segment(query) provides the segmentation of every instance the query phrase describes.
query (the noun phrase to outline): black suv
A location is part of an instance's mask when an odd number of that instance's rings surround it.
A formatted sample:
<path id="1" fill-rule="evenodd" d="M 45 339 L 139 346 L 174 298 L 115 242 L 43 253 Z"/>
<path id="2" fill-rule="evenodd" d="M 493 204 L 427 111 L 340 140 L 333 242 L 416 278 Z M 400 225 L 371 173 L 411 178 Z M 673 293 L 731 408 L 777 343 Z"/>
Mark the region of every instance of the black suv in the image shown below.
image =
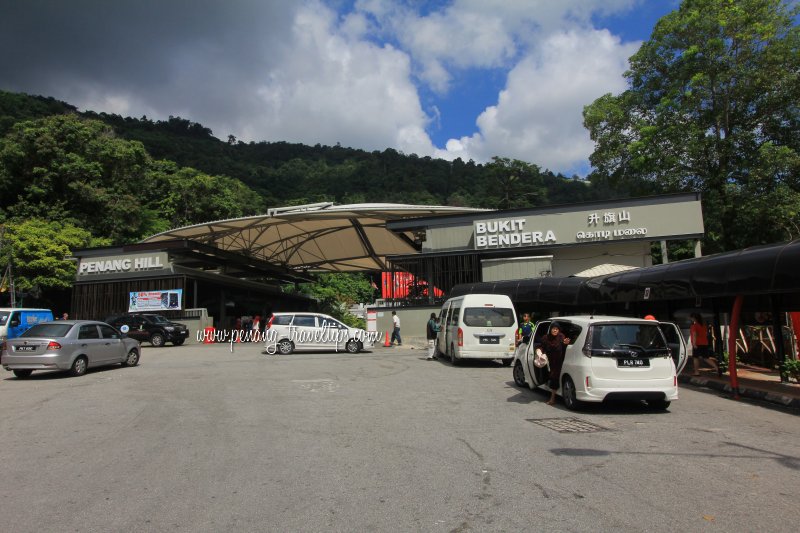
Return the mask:
<path id="1" fill-rule="evenodd" d="M 177 346 L 182 345 L 188 337 L 189 333 L 188 329 L 185 325 L 172 322 L 157 314 L 127 314 L 108 318 L 106 322 L 119 329 L 128 336 L 142 342 L 149 342 L 156 347 L 163 346 L 167 341 Z M 125 332 L 123 326 L 128 326 Z"/>

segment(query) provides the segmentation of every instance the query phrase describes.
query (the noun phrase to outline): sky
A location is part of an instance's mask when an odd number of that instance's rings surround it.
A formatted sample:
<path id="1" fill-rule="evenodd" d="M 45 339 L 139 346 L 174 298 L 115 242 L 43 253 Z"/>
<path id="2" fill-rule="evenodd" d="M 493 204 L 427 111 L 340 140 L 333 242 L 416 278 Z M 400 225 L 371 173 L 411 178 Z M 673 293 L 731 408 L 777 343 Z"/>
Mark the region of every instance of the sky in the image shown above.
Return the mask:
<path id="1" fill-rule="evenodd" d="M 277 141 L 344 146 L 371 151 L 392 148 L 407 154 L 485 162 L 495 156 L 519 159 L 568 176 L 588 174 L 593 145 L 582 123 L 582 108 L 607 92 L 617 94 L 626 89 L 627 60 L 650 35 L 657 20 L 679 6 L 678 0 L 45 0 L 0 0 L 0 90 L 55 97 L 85 110 L 163 121 L 174 115 L 203 125 L 224 141 L 231 135 L 243 142 Z"/>

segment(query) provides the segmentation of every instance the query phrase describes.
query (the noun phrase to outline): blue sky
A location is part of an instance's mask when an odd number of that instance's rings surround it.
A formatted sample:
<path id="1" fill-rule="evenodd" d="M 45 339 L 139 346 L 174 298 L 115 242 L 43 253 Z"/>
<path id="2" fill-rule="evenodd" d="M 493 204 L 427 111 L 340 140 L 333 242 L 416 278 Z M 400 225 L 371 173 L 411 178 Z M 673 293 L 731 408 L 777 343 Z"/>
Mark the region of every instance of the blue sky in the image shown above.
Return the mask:
<path id="1" fill-rule="evenodd" d="M 0 46 L 18 51 L 0 56 L 0 89 L 52 96 L 84 109 L 157 119 L 179 116 L 205 125 L 221 140 L 231 135 L 242 141 L 281 141 L 348 146 L 369 150 L 395 149 L 417 155 L 485 162 L 496 156 L 519 159 L 568 175 L 586 175 L 593 146 L 581 121 L 582 108 L 604 93 L 624 91 L 627 60 L 649 36 L 657 20 L 678 6 L 677 0 L 454 0 L 450 1 L 330 0 L 269 1 L 173 0 L 72 0 L 66 3 L 53 0 L 0 0 Z"/>

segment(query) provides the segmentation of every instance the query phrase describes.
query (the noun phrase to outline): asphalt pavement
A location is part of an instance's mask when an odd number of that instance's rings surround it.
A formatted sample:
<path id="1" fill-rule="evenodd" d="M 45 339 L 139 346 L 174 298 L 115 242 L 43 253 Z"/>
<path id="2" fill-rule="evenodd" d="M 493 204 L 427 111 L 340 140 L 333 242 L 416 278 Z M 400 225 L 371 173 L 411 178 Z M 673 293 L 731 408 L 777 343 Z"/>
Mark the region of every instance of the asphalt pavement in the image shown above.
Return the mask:
<path id="1" fill-rule="evenodd" d="M 376 348 L 369 353 L 266 355 L 255 345 L 185 345 L 180 347 L 144 348 L 140 367 L 94 370 L 79 379 L 45 373 L 20 381 L 10 373 L 0 374 L 0 452 L 3 531 L 508 531 L 531 530 L 580 531 L 794 531 L 800 466 L 798 415 L 684 387 L 668 412 L 652 412 L 638 403 L 591 406 L 577 413 L 545 405 L 546 394 L 514 386 L 510 368 L 488 361 L 455 366 L 425 359 L 426 351 L 412 347 Z"/>

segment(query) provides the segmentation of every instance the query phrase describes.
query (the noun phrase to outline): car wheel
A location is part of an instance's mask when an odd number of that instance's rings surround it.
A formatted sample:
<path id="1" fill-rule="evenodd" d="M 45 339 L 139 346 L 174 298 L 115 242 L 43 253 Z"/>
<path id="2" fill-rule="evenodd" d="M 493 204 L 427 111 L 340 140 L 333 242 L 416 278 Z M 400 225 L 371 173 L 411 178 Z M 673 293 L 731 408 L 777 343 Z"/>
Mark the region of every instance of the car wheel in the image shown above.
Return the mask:
<path id="1" fill-rule="evenodd" d="M 174 341 L 171 343 L 175 346 L 179 346 L 184 344 L 185 340 L 186 339 L 178 339 Z"/>
<path id="2" fill-rule="evenodd" d="M 566 408 L 573 411 L 579 409 L 582 403 L 577 399 L 575 386 L 572 380 L 568 375 L 564 379 L 562 386 L 562 395 Z"/>
<path id="3" fill-rule="evenodd" d="M 139 352 L 135 349 L 131 349 L 128 353 L 126 358 L 123 362 L 122 365 L 127 367 L 134 366 L 138 365 L 139 359 Z"/>
<path id="4" fill-rule="evenodd" d="M 278 351 L 284 355 L 288 355 L 292 353 L 294 349 L 293 343 L 286 338 L 278 343 Z"/>
<path id="5" fill-rule="evenodd" d="M 28 369 L 20 369 L 18 370 L 13 370 L 14 375 L 18 378 L 23 379 L 28 377 L 32 374 L 32 370 Z"/>
<path id="6" fill-rule="evenodd" d="M 449 359 L 452 366 L 458 366 L 458 365 L 460 361 L 456 358 L 454 346 L 451 344 L 450 348 Z"/>
<path id="7" fill-rule="evenodd" d="M 653 410 L 660 411 L 667 410 L 671 404 L 671 402 L 667 400 L 662 399 L 660 400 L 648 400 L 647 403 L 648 407 Z"/>
<path id="8" fill-rule="evenodd" d="M 160 347 L 164 345 L 165 344 L 165 340 L 163 334 L 159 333 L 154 333 L 150 338 L 150 340 L 151 344 L 155 347 Z"/>
<path id="9" fill-rule="evenodd" d="M 503 366 L 510 366 L 513 361 L 513 358 L 505 358 L 507 359 L 502 359 L 502 362 Z"/>
<path id="10" fill-rule="evenodd" d="M 527 385 L 525 378 L 524 371 L 521 361 L 517 360 L 516 364 L 514 365 L 513 372 L 513 378 L 516 385 L 520 387 L 526 387 Z"/>
<path id="11" fill-rule="evenodd" d="M 70 374 L 76 377 L 84 375 L 86 373 L 88 366 L 88 359 L 84 356 L 78 356 L 73 363 L 70 369 Z"/>
<path id="12" fill-rule="evenodd" d="M 361 348 L 361 347 L 360 343 L 356 340 L 351 339 L 346 343 L 345 348 L 346 351 L 351 354 L 355 354 L 359 352 Z"/>

